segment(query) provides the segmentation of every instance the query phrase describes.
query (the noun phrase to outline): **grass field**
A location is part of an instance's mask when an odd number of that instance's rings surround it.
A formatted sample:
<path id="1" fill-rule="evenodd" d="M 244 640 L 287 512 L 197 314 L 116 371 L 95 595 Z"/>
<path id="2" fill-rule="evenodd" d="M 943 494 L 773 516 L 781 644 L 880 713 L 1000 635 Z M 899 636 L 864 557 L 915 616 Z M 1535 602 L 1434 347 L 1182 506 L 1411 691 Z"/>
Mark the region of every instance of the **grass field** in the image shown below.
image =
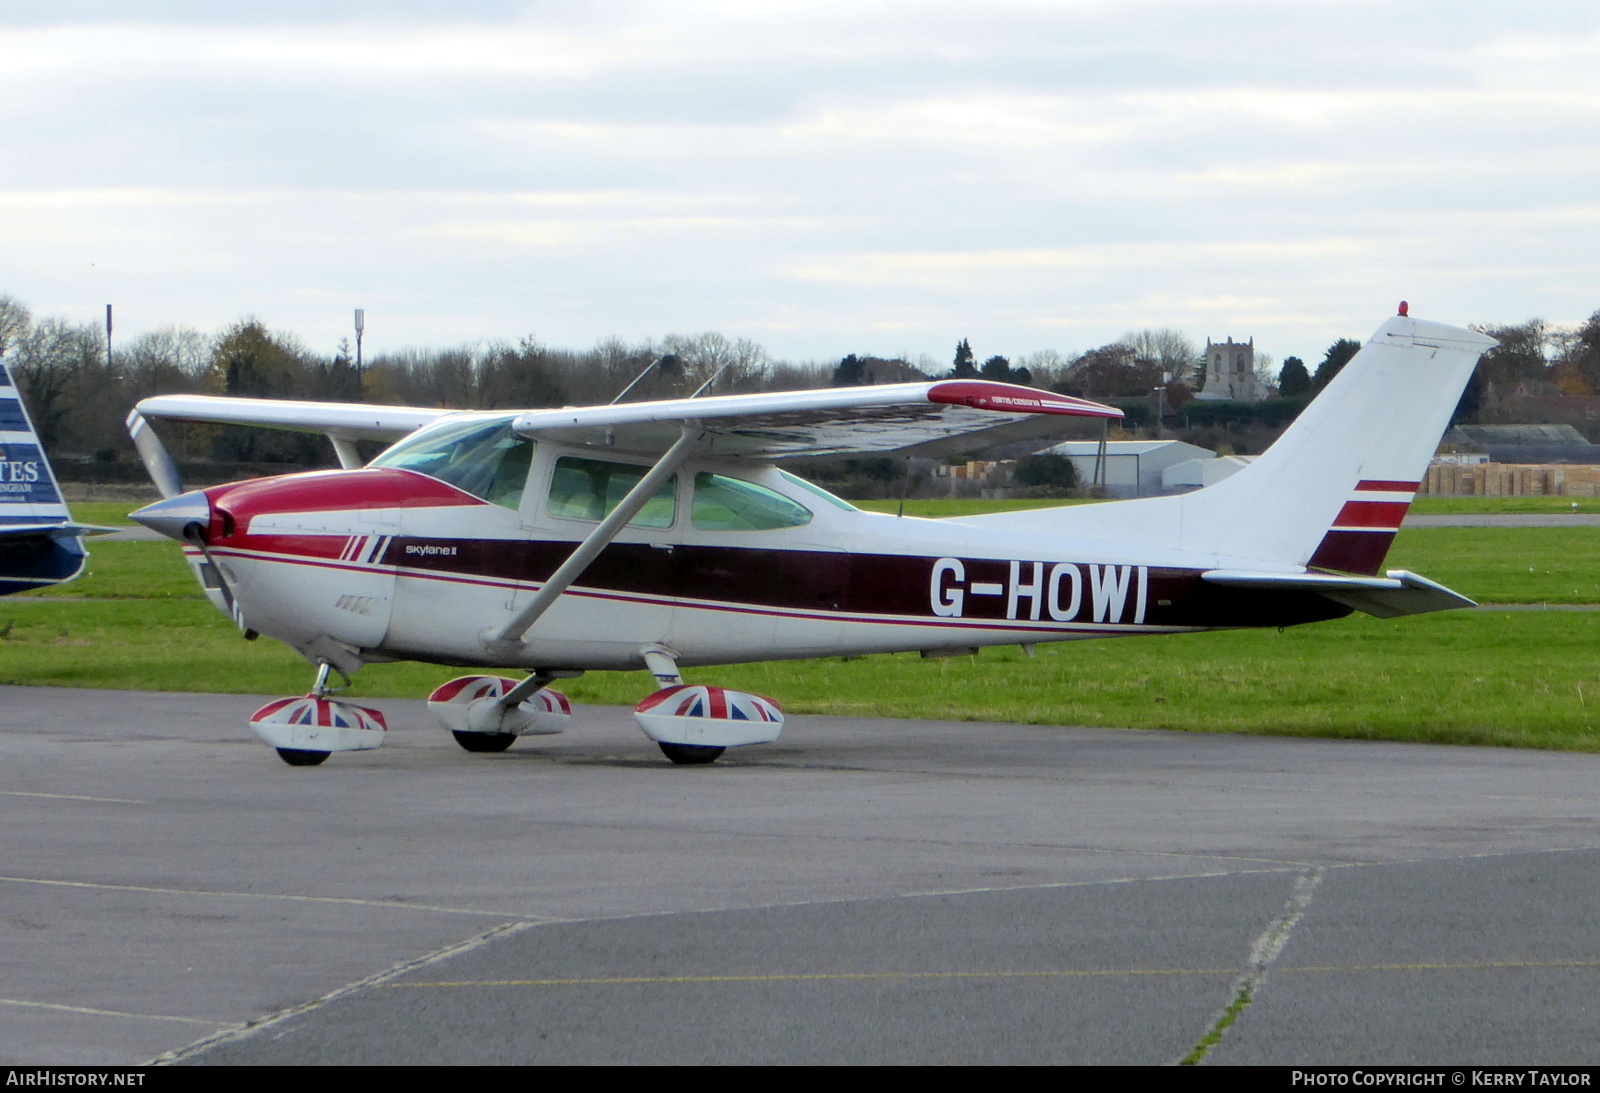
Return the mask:
<path id="1" fill-rule="evenodd" d="M 737 666 L 693 672 L 694 678 L 775 696 L 790 712 L 892 716 L 1305 735 L 1600 750 L 1600 668 L 1592 654 L 1600 641 L 1600 612 L 1452 612 L 1387 622 L 1361 617 L 1280 631 L 1248 631 L 1041 646 L 1033 659 L 1014 647 L 985 650 L 979 657 L 924 661 L 913 654 Z M 48 594 L 0 600 L 0 682 L 11 684 L 283 694 L 302 692 L 311 672 L 301 659 L 271 639 L 246 643 L 233 625 L 201 598 L 173 543 L 96 542 L 87 575 Z M 1600 534 L 1591 529 L 1414 529 L 1401 534 L 1389 562 L 1425 573 L 1483 601 L 1600 604 Z M 354 696 L 420 697 L 458 671 L 423 664 L 371 665 L 358 676 Z M 654 687 L 645 673 L 595 673 L 562 686 L 576 702 L 631 705 Z"/>

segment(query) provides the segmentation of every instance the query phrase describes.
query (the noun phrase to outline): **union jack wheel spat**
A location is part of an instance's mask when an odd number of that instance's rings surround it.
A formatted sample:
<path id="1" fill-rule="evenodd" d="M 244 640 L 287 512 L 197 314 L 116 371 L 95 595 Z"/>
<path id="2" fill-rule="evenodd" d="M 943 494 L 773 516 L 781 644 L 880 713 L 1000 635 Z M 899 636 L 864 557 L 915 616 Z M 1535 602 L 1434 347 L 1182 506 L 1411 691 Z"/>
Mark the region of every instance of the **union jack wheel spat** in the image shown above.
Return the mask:
<path id="1" fill-rule="evenodd" d="M 783 722 L 781 708 L 773 700 L 752 694 L 708 685 L 678 685 L 653 693 L 636 706 L 635 713 L 652 713 L 656 715 L 738 721 Z"/>
<path id="2" fill-rule="evenodd" d="M 250 718 L 251 724 L 297 726 L 346 729 L 379 732 L 387 731 L 386 719 L 380 711 L 346 702 L 310 695 L 300 697 L 280 699 L 257 710 Z"/>
<path id="3" fill-rule="evenodd" d="M 499 698 L 510 692 L 519 681 L 497 676 L 466 676 L 454 679 L 440 686 L 427 698 L 429 703 L 460 701 L 465 704 L 481 698 Z"/>

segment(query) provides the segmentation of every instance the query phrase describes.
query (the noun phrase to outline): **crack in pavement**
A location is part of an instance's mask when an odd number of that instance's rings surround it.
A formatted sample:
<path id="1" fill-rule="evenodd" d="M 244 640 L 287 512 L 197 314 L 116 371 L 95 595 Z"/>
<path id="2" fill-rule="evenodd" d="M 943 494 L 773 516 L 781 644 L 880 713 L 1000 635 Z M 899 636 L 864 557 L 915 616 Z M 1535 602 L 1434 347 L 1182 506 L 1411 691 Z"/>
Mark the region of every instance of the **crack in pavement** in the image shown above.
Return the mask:
<path id="1" fill-rule="evenodd" d="M 1251 1004 L 1254 994 L 1265 980 L 1269 967 L 1282 952 L 1295 928 L 1308 908 L 1324 874 L 1322 866 L 1313 866 L 1299 876 L 1281 915 L 1267 927 L 1252 945 L 1244 970 L 1236 982 L 1234 995 L 1192 1049 L 1176 1064 L 1187 1066 L 1199 1065 L 1211 1049 L 1221 1040 L 1243 1010 Z"/>

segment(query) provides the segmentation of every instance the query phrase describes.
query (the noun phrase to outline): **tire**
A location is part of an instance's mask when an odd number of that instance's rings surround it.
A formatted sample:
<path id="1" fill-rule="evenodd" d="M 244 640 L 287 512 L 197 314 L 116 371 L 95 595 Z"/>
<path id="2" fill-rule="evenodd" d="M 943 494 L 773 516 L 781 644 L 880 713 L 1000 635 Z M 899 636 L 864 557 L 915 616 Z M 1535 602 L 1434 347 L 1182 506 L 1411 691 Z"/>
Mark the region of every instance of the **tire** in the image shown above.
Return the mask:
<path id="1" fill-rule="evenodd" d="M 469 753 L 498 753 L 506 751 L 518 739 L 514 734 L 453 731 L 452 734 L 458 744 Z"/>
<path id="2" fill-rule="evenodd" d="M 278 748 L 277 753 L 284 762 L 291 766 L 306 767 L 318 765 L 328 759 L 330 752 L 324 751 Z"/>
<path id="3" fill-rule="evenodd" d="M 715 762 L 725 751 L 725 747 L 681 744 L 657 742 L 664 755 L 675 764 L 684 765 L 705 765 Z"/>

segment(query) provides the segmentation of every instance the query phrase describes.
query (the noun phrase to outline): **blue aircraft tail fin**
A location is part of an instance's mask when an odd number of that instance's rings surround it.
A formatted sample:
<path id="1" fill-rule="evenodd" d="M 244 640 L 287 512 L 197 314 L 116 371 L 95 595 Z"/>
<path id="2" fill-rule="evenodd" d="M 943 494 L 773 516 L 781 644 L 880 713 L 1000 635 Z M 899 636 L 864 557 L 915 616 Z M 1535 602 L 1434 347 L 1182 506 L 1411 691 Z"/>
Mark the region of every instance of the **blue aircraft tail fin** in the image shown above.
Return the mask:
<path id="1" fill-rule="evenodd" d="M 40 444 L 36 430 L 4 364 L 0 362 L 0 595 L 33 589 L 72 579 L 82 570 L 87 556 L 80 539 L 86 530 L 72 521 L 57 481 Z"/>

